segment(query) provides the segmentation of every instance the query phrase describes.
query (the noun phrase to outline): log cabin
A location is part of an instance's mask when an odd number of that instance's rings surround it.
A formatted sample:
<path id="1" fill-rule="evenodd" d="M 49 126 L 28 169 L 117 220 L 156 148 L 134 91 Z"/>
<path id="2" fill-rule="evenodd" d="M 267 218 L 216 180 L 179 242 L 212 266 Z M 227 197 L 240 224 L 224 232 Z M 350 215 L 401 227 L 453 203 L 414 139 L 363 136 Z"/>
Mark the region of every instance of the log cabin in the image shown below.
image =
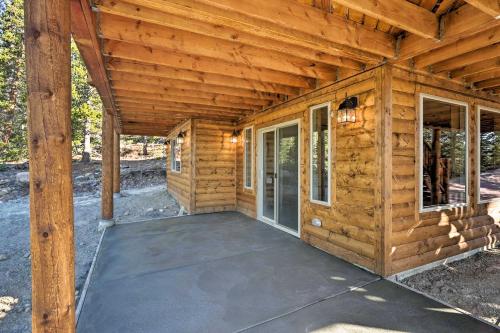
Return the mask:
<path id="1" fill-rule="evenodd" d="M 119 192 L 119 134 L 165 136 L 167 163 L 167 188 L 189 214 L 236 210 L 298 237 L 310 245 L 385 277 L 477 249 L 494 246 L 500 236 L 500 19 L 500 3 L 495 0 L 369 0 L 95 0 L 33 0 L 26 3 L 26 40 L 29 105 L 31 231 L 33 284 L 33 331 L 69 332 L 74 330 L 74 261 L 70 123 L 70 37 L 75 40 L 103 103 L 103 159 L 102 216 L 106 221 L 113 218 L 113 192 Z"/>

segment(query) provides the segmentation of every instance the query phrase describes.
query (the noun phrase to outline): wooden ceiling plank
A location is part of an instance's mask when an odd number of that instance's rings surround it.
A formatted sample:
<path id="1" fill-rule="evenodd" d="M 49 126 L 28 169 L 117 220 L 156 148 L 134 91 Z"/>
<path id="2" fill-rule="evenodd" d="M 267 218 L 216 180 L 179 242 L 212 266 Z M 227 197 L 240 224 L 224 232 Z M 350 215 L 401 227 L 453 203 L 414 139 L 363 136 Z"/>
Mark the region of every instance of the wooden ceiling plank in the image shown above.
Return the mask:
<path id="1" fill-rule="evenodd" d="M 445 60 L 450 58 L 450 55 L 456 56 L 464 54 L 492 44 L 500 42 L 500 26 L 494 28 L 457 41 L 455 42 L 427 53 L 421 55 L 414 58 L 414 66 L 420 69 Z"/>
<path id="2" fill-rule="evenodd" d="M 129 107 L 140 108 L 146 110 L 157 111 L 174 109 L 185 110 L 188 112 L 192 110 L 201 112 L 203 111 L 218 112 L 231 114 L 241 114 L 250 112 L 248 109 L 232 108 L 228 107 L 212 106 L 192 104 L 187 103 L 171 102 L 161 102 L 151 101 L 143 99 L 136 99 L 121 97 L 116 99 L 119 104 L 120 108 Z"/>
<path id="3" fill-rule="evenodd" d="M 273 1 L 257 0 L 231 0 L 225 1 L 195 0 L 171 0 L 167 1 L 153 0 L 135 0 L 129 2 L 157 10 L 217 25 L 228 26 L 241 31 L 259 36 L 315 49 L 333 50 L 337 53 L 344 52 L 345 56 L 358 60 L 362 58 L 372 63 L 380 61 L 380 56 L 393 58 L 395 54 L 395 41 L 393 37 L 379 31 L 374 31 L 361 25 L 345 20 L 337 15 L 326 13 L 319 9 L 290 0 Z"/>
<path id="4" fill-rule="evenodd" d="M 249 66 L 240 65 L 215 59 L 198 56 L 193 56 L 186 54 L 179 54 L 174 52 L 121 42 L 115 41 L 107 41 L 104 46 L 104 54 L 116 58 L 168 66 L 181 69 L 196 70 L 209 73 L 220 74 L 265 82 L 275 83 L 304 88 L 310 88 L 314 87 L 314 80 L 309 78 L 282 72 L 265 69 L 256 70 Z"/>
<path id="5" fill-rule="evenodd" d="M 479 73 L 497 68 L 500 64 L 500 57 L 495 58 L 486 60 L 467 66 L 465 66 L 459 69 L 454 70 L 450 72 L 450 78 L 458 78 L 465 77 Z"/>
<path id="6" fill-rule="evenodd" d="M 280 100 L 276 94 L 265 93 L 252 90 L 224 86 L 212 85 L 204 83 L 197 83 L 179 80 L 158 78 L 158 77 L 145 76 L 138 74 L 130 74 L 113 72 L 110 79 L 114 82 L 118 82 L 122 81 L 153 85 L 159 88 L 168 88 L 196 90 L 202 92 L 213 93 L 258 99 L 277 101 Z"/>
<path id="7" fill-rule="evenodd" d="M 301 58 L 330 65 L 358 70 L 362 70 L 364 66 L 362 62 L 347 58 L 345 53 L 341 52 L 334 52 L 326 53 L 324 48 L 313 49 L 276 40 L 273 40 L 250 34 L 228 27 L 223 27 L 216 25 L 163 12 L 121 1 L 105 0 L 98 7 L 100 12 L 152 23 L 156 25 L 187 31 L 209 37 L 218 38 L 226 41 L 242 43 L 243 44 L 292 55 Z"/>
<path id="8" fill-rule="evenodd" d="M 489 29 L 495 27 L 500 26 L 500 22 L 486 14 L 469 5 L 465 5 L 444 16 L 443 21 L 443 30 L 442 37 L 439 42 L 430 39 L 426 39 L 416 35 L 411 34 L 401 40 L 398 58 L 399 61 L 407 60 L 418 55 L 429 52 L 437 48 L 445 46 L 460 39 Z"/>
<path id="9" fill-rule="evenodd" d="M 258 107 L 263 106 L 268 106 L 271 102 L 267 100 L 220 94 L 221 93 L 208 93 L 195 90 L 171 88 L 167 88 L 127 81 L 113 81 L 113 88 L 115 92 L 119 90 L 122 91 L 141 92 L 158 95 L 169 95 L 181 97 L 186 97 L 187 100 L 192 97 L 209 99 L 215 101 L 227 101 L 233 103 L 238 103 L 256 106 Z"/>
<path id="10" fill-rule="evenodd" d="M 162 102 L 162 101 L 171 102 L 187 102 L 191 104 L 214 106 L 224 106 L 232 108 L 239 108 L 251 110 L 257 110 L 262 108 L 255 105 L 248 105 L 244 104 L 218 100 L 214 100 L 205 98 L 194 97 L 194 96 L 187 98 L 184 96 L 171 95 L 163 94 L 150 94 L 142 92 L 138 92 L 126 91 L 115 89 L 114 96 L 118 97 L 137 98 L 153 101 Z"/>
<path id="11" fill-rule="evenodd" d="M 477 82 L 495 78 L 500 77 L 500 63 L 495 69 L 474 74 L 466 77 L 466 82 L 471 83 L 475 83 Z"/>
<path id="12" fill-rule="evenodd" d="M 469 65 L 480 62 L 486 60 L 498 57 L 500 53 L 500 44 L 496 44 L 486 47 L 461 55 L 454 57 L 436 64 L 432 65 L 431 69 L 433 73 L 439 73 L 449 71 Z"/>
<path id="13" fill-rule="evenodd" d="M 428 10 L 419 6 L 413 4 L 405 0 L 359 0 L 355 1 L 349 0 L 335 0 L 335 2 L 360 12 L 371 17 L 373 17 L 397 27 L 425 38 L 428 38 L 437 40 L 438 32 L 438 19 L 435 14 Z"/>
<path id="14" fill-rule="evenodd" d="M 232 87 L 270 93 L 282 94 L 290 96 L 294 96 L 299 94 L 299 88 L 289 86 L 244 79 L 217 74 L 208 73 L 183 69 L 179 69 L 158 65 L 147 64 L 134 62 L 123 61 L 116 59 L 113 61 L 108 61 L 107 68 L 111 73 L 128 73 L 137 74 L 154 78 L 182 80 L 187 82 L 202 83 Z"/>
<path id="15" fill-rule="evenodd" d="M 487 14 L 497 19 L 500 19 L 500 1 L 498 0 L 465 0 L 466 2 Z"/>
<path id="16" fill-rule="evenodd" d="M 136 21 L 112 15 L 101 15 L 100 28 L 104 38 L 111 40 L 122 41 L 138 45 L 169 50 L 180 53 L 217 59 L 258 69 L 262 68 L 289 73 L 295 75 L 331 80 L 335 79 L 335 67 L 316 62 L 312 62 L 286 54 L 246 45 L 191 33 L 184 31 L 167 28 L 140 21 Z"/>

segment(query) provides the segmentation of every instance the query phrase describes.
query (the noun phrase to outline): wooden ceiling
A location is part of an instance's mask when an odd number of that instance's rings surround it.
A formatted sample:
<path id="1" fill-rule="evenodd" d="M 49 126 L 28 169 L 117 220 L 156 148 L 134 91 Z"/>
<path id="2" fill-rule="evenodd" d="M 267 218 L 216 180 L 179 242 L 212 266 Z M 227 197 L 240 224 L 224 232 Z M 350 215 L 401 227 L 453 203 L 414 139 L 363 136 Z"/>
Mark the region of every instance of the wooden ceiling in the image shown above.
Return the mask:
<path id="1" fill-rule="evenodd" d="M 463 82 L 468 87 L 498 95 L 500 91 L 500 19 L 500 6 L 497 0 L 411 0 L 275 0 L 98 0 L 91 5 L 87 0 L 72 0 L 73 34 L 95 84 L 108 110 L 115 114 L 120 131 L 125 134 L 164 135 L 185 118 L 198 117 L 225 120 L 235 120 L 319 86 L 357 73 L 386 61 L 405 65 Z"/>

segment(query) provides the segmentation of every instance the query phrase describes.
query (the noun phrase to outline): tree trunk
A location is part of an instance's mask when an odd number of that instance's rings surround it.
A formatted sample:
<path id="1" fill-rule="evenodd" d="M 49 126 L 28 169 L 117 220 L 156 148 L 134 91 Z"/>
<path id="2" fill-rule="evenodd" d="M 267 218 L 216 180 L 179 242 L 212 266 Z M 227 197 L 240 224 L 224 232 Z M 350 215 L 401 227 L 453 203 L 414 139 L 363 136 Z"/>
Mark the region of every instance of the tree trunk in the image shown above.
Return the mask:
<path id="1" fill-rule="evenodd" d="M 145 136 L 143 136 L 143 154 L 144 156 L 148 155 L 148 149 L 147 144 L 148 146 L 147 137 Z"/>
<path id="2" fill-rule="evenodd" d="M 82 157 L 82 162 L 87 163 L 91 162 L 91 150 L 92 150 L 90 138 L 90 121 L 87 117 L 85 120 L 84 129 L 84 141 Z"/>

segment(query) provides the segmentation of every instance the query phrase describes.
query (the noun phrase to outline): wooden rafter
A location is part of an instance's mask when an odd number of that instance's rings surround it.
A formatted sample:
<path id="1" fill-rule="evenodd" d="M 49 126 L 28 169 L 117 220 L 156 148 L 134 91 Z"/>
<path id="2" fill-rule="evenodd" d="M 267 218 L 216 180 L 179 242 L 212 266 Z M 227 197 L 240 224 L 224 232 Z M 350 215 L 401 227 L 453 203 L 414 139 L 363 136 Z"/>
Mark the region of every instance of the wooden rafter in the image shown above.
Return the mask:
<path id="1" fill-rule="evenodd" d="M 354 1 L 350 0 L 335 0 L 335 2 L 377 19 L 388 23 L 412 33 L 425 38 L 438 39 L 438 19 L 435 14 L 428 10 L 405 0 L 358 0 Z"/>
<path id="2" fill-rule="evenodd" d="M 465 54 L 454 57 L 436 64 L 432 66 L 432 72 L 437 73 L 448 71 L 459 68 L 476 63 L 486 60 L 496 58 L 500 53 L 500 44 L 494 44 Z"/>
<path id="3" fill-rule="evenodd" d="M 500 57 L 495 58 L 486 60 L 467 66 L 461 67 L 463 68 L 456 69 L 450 72 L 450 78 L 459 78 L 475 74 L 494 69 L 500 66 Z"/>
<path id="4" fill-rule="evenodd" d="M 500 19 L 500 1 L 498 0 L 465 0 L 466 2 L 484 12 L 492 16 L 497 19 Z"/>

